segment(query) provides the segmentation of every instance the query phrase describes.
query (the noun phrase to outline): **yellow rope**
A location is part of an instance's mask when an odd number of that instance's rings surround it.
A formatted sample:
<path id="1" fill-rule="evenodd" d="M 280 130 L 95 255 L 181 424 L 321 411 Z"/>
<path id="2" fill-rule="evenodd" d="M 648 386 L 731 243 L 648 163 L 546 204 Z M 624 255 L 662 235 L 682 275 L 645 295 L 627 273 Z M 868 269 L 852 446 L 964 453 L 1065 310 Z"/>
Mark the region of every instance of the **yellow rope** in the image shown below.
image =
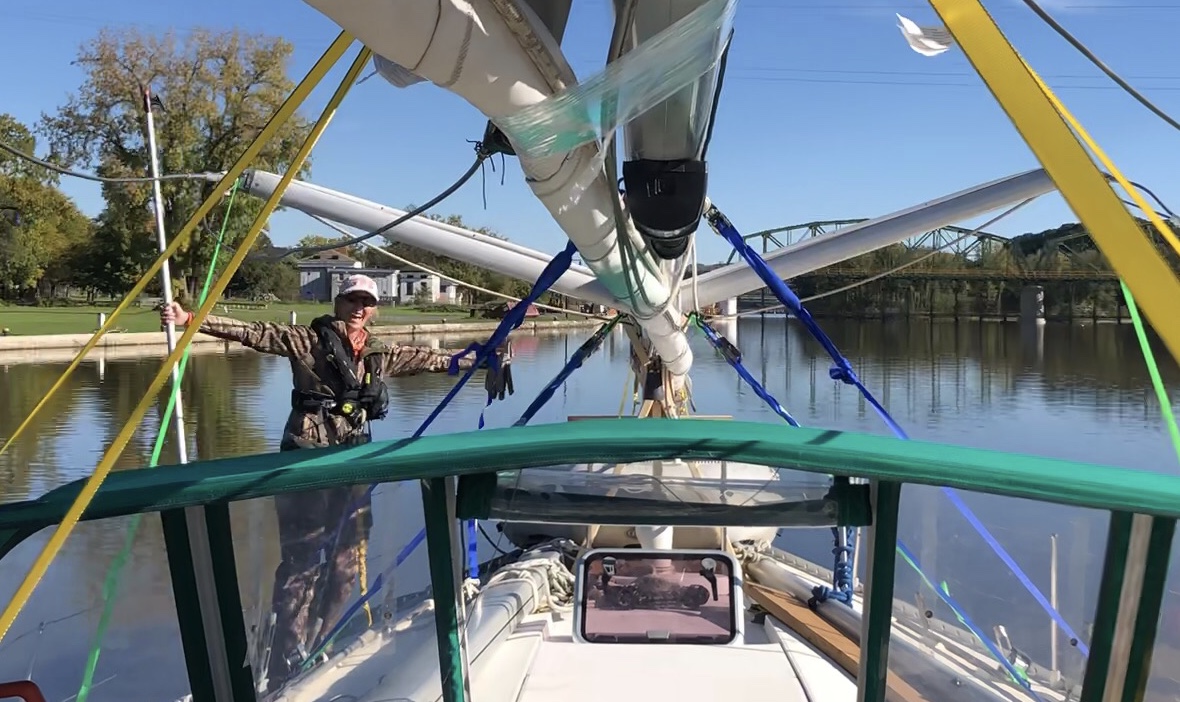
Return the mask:
<path id="1" fill-rule="evenodd" d="M 1110 263 L 1131 288 L 1134 295 L 1175 358 L 1180 358 L 1180 317 L 1170 312 L 1180 295 L 1180 282 L 1148 236 L 1141 230 L 1066 121 L 1059 104 L 1018 55 L 978 0 L 930 0 L 935 10 L 1008 116 Z M 1118 179 L 1117 171 L 1107 159 L 1108 169 Z"/>
<path id="2" fill-rule="evenodd" d="M 183 353 L 252 247 L 280 200 L 283 192 L 299 171 L 345 95 L 357 79 L 370 55 L 368 48 L 363 48 L 315 124 L 273 193 L 267 200 L 221 276 L 214 284 L 206 299 L 191 321 L 126 422 L 33 564 L 0 618 L 0 641 L 9 630 L 53 560 L 130 440 L 168 378 L 172 367 Z M 342 32 L 296 90 L 310 91 L 346 52 L 353 39 L 348 33 Z"/>
<path id="3" fill-rule="evenodd" d="M 105 322 L 82 348 L 59 378 L 0 448 L 0 456 L 9 449 L 51 399 L 63 386 L 85 357 L 114 326 L 115 321 L 143 291 L 163 265 L 188 239 L 204 219 L 220 201 L 224 193 L 230 188 L 278 131 L 295 113 L 322 78 L 336 63 L 354 39 L 343 31 L 263 128 L 256 139 L 214 187 L 209 198 L 204 201 L 156 260 L 144 273 L 115 309 L 108 316 Z M 0 639 L 5 633 L 0 629 Z"/>
<path id="4" fill-rule="evenodd" d="M 358 555 L 358 574 L 360 594 L 363 599 L 368 593 L 367 580 L 367 539 L 362 539 L 357 547 Z M 363 606 L 368 622 L 368 626 L 372 627 L 373 621 L 373 617 L 369 602 L 366 600 Z"/>

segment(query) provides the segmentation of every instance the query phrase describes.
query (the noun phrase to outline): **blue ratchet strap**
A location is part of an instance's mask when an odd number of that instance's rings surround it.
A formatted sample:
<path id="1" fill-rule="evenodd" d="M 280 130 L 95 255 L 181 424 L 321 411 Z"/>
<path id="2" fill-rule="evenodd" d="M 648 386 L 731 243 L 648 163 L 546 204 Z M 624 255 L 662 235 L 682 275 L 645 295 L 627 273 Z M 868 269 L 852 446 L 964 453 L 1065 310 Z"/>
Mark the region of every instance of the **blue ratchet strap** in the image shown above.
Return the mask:
<path id="1" fill-rule="evenodd" d="M 556 392 L 566 381 L 573 372 L 582 367 L 583 363 L 599 349 L 609 333 L 623 316 L 619 314 L 603 325 L 573 353 L 565 365 L 551 381 L 542 390 L 516 422 L 513 426 L 525 426 L 548 401 L 553 397 Z"/>
<path id="2" fill-rule="evenodd" d="M 1076 641 L 1076 647 L 1083 656 L 1088 658 L 1090 649 L 1083 639 L 1075 632 L 1040 590 L 1020 568 L 1009 554 L 982 523 L 977 516 L 963 501 L 957 492 L 945 487 L 941 489 L 945 495 L 1012 572 L 1026 589 L 1058 625 L 1071 641 Z"/>
<path id="3" fill-rule="evenodd" d="M 475 342 L 459 353 L 452 356 L 448 371 L 450 375 L 458 375 L 460 359 L 471 353 L 476 354 L 473 365 L 415 434 L 416 439 L 457 393 L 478 368 L 486 361 L 489 373 L 499 373 L 500 365 L 497 349 L 507 338 L 510 333 L 522 324 L 530 308 L 569 268 L 577 249 L 571 240 L 564 250 L 552 259 L 546 266 L 527 295 L 510 309 L 487 341 L 482 344 Z M 467 578 L 478 577 L 479 567 L 478 557 L 477 526 L 474 518 L 466 522 Z M 485 405 L 479 416 L 477 428 L 481 430 L 485 427 L 485 412 L 495 399 L 490 390 Z"/>
<path id="4" fill-rule="evenodd" d="M 742 363 L 740 350 L 714 329 L 697 314 L 693 313 L 692 318 L 695 323 L 702 331 L 711 344 L 717 349 L 729 364 L 751 388 L 757 396 L 761 399 L 777 414 L 793 427 L 800 427 L 799 423 L 749 372 Z"/>
<path id="5" fill-rule="evenodd" d="M 690 318 L 702 331 L 710 342 L 721 354 L 736 372 L 771 409 L 793 427 L 801 426 L 789 413 L 749 372 L 742 363 L 740 350 L 727 339 L 721 335 L 696 313 L 691 313 Z M 852 549 L 849 545 L 855 536 L 847 536 L 844 545 L 840 543 L 840 527 L 832 527 L 835 544 L 832 552 L 835 557 L 833 572 L 833 587 L 822 585 L 813 588 L 813 596 L 808 604 L 813 608 L 818 603 L 830 599 L 834 599 L 850 606 L 853 598 L 853 578 L 851 562 Z M 848 529 L 845 534 L 854 534 L 854 530 Z"/>
<path id="6" fill-rule="evenodd" d="M 478 545 L 477 523 L 475 519 L 470 519 L 466 521 L 467 573 L 467 578 L 477 578 L 479 574 Z"/>
<path id="7" fill-rule="evenodd" d="M 528 309 L 569 267 L 577 247 L 570 241 L 564 250 L 552 259 L 542 272 L 527 296 L 506 315 L 485 344 L 473 343 L 461 352 L 452 356 L 448 373 L 453 375 L 458 373 L 459 359 L 470 353 L 475 353 L 475 362 L 414 432 L 410 438 L 420 438 L 433 422 L 454 399 L 458 393 L 486 360 L 490 372 L 499 372 L 499 360 L 494 353 L 512 330 L 520 326 Z M 376 487 L 373 483 L 366 491 L 366 497 L 370 496 Z M 485 423 L 482 411 L 478 422 L 481 429 Z M 490 405 L 493 399 L 490 394 L 485 408 Z M 343 520 L 337 534 L 343 525 Z"/>
<path id="8" fill-rule="evenodd" d="M 851 607 L 854 592 L 852 559 L 855 545 L 855 528 L 837 526 L 831 529 L 834 541 L 832 552 L 834 557 L 833 580 L 833 587 L 819 586 L 813 588 L 813 599 L 816 603 L 833 599 Z M 842 533 L 845 538 L 842 544 L 840 538 Z M 809 601 L 809 606 L 813 606 L 813 602 Z"/>
<path id="9" fill-rule="evenodd" d="M 826 351 L 835 364 L 828 373 L 832 379 L 854 385 L 898 438 L 908 440 L 908 436 L 859 379 L 851 368 L 849 361 L 842 355 L 828 336 L 824 333 L 787 284 L 773 272 L 762 258 L 745 241 L 730 221 L 715 206 L 711 205 L 704 216 L 712 228 L 727 241 L 789 311 L 794 314 Z M 943 487 L 943 492 L 989 545 L 1045 610 L 1072 638 L 1079 641 L 1079 649 L 1088 656 L 1088 650 L 1080 645 L 1081 638 L 1073 634 L 1073 630 L 1064 620 L 990 532 L 951 488 Z"/>
<path id="10" fill-rule="evenodd" d="M 768 286 L 776 296 L 801 322 L 825 349 L 836 364 L 829 372 L 830 377 L 856 386 L 861 393 L 898 437 L 904 439 L 910 438 L 859 380 L 844 357 L 840 353 L 831 340 L 819 327 L 787 284 L 775 275 L 757 253 L 752 250 L 733 226 L 716 208 L 712 207 L 706 215 L 714 229 L 725 238 Z M 944 487 L 943 491 L 956 507 L 1042 606 L 1070 637 L 1079 641 L 1079 651 L 1088 656 L 1088 649 L 1056 610 L 971 510 L 952 489 Z"/>
<path id="11" fill-rule="evenodd" d="M 392 564 L 375 578 L 369 591 L 349 607 L 313 650 L 312 654 L 308 656 L 304 663 L 305 666 L 315 659 L 362 607 L 374 597 L 394 571 L 398 567 L 408 559 L 420 544 L 424 542 L 426 534 L 424 528 L 412 538 L 400 551 Z"/>
<path id="12" fill-rule="evenodd" d="M 850 363 L 840 352 L 832 341 L 818 325 L 788 285 L 772 271 L 766 263 L 745 241 L 733 225 L 714 205 L 704 214 L 713 228 L 734 247 L 737 252 L 774 294 L 779 301 L 802 323 L 833 360 L 834 364 L 829 373 L 830 378 L 855 386 L 888 426 L 899 438 L 908 439 L 904 431 L 859 379 L 851 367 Z"/>
<path id="13" fill-rule="evenodd" d="M 510 309 L 485 344 L 473 343 L 464 350 L 451 358 L 449 374 L 454 375 L 459 372 L 459 360 L 470 353 L 475 353 L 475 362 L 472 367 L 414 435 L 416 439 L 457 393 L 478 367 L 486 361 L 490 373 L 498 373 L 500 369 L 496 350 L 507 338 L 510 332 L 519 327 L 523 322 L 530 307 L 568 270 L 577 251 L 576 247 L 571 240 L 564 250 L 555 256 L 546 266 L 527 295 Z M 478 426 L 481 430 L 484 426 L 484 414 L 481 410 Z M 494 398 L 489 393 L 485 409 L 490 406 Z"/>
<path id="14" fill-rule="evenodd" d="M 742 363 L 740 350 L 727 339 L 721 335 L 695 312 L 690 315 L 690 320 L 700 328 L 710 342 L 715 347 L 738 374 L 771 409 L 793 427 L 801 426 L 789 413 L 749 372 Z M 832 552 L 835 557 L 833 572 L 833 587 L 822 585 L 813 588 L 813 596 L 808 604 L 813 608 L 818 603 L 830 599 L 834 599 L 850 606 L 853 598 L 852 568 L 850 561 L 852 550 L 849 546 L 850 538 L 841 546 L 839 527 L 833 527 L 832 532 L 836 543 Z"/>

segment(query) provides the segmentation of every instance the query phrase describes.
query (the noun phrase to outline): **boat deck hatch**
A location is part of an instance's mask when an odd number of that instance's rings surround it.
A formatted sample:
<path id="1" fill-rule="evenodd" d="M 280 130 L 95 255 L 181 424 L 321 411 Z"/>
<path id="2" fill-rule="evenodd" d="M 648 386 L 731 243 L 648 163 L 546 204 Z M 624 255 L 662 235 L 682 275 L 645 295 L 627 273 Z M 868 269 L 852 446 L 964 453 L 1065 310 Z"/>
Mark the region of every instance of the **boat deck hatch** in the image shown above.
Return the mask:
<path id="1" fill-rule="evenodd" d="M 680 550 L 596 549 L 587 552 L 579 559 L 576 568 L 575 609 L 575 638 L 586 643 L 709 644 L 725 645 L 735 641 L 739 630 L 736 592 L 740 592 L 737 565 L 728 553 L 714 550 Z"/>

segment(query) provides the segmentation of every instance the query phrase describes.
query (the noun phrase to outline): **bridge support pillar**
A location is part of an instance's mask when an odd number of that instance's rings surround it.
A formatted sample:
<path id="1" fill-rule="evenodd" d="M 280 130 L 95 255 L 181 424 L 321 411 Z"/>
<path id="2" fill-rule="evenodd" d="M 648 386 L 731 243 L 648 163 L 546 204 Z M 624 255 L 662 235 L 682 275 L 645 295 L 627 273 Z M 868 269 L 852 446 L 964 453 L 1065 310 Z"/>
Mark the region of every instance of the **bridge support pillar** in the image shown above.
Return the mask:
<path id="1" fill-rule="evenodd" d="M 1030 324 L 1041 325 L 1045 324 L 1044 311 L 1044 290 L 1042 286 L 1036 285 L 1026 285 L 1021 289 L 1020 304 L 1020 319 L 1022 324 Z"/>
<path id="2" fill-rule="evenodd" d="M 722 304 L 721 314 L 726 317 L 735 317 L 738 312 L 738 297 L 733 297 L 725 300 Z"/>

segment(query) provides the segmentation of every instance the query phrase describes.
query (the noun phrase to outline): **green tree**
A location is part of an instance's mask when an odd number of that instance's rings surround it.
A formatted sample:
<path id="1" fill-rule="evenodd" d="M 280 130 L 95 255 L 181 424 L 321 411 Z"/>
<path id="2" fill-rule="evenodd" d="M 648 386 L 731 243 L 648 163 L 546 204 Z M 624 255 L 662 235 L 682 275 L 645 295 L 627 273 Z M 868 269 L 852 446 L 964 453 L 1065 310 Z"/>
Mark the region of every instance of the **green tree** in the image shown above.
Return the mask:
<path id="1" fill-rule="evenodd" d="M 339 248 L 348 255 L 359 259 L 361 253 L 364 249 L 360 246 L 347 246 L 343 237 L 332 237 L 316 234 L 309 234 L 302 237 L 297 243 L 297 247 L 304 248 L 312 248 L 325 246 L 329 245 L 340 244 Z M 310 256 L 315 254 L 302 254 L 299 258 Z"/>
<path id="2" fill-rule="evenodd" d="M 423 281 L 413 295 L 413 305 L 420 307 L 426 306 L 432 304 L 434 301 L 431 295 L 428 283 Z"/>
<path id="3" fill-rule="evenodd" d="M 7 152 L 0 152 L 0 176 L 26 178 L 30 178 L 46 184 L 56 185 L 58 181 L 58 174 L 48 169 L 38 166 Z M 0 113 L 0 140 L 26 154 L 34 155 L 37 147 L 36 139 L 30 128 L 9 114 Z"/>
<path id="4" fill-rule="evenodd" d="M 5 297 L 20 295 L 35 297 L 41 292 L 51 292 L 54 284 L 64 282 L 70 275 L 71 252 L 81 246 L 89 234 L 90 223 L 73 202 L 55 187 L 55 174 L 42 168 L 29 166 L 26 162 L 6 154 L 0 160 L 0 285 Z M 33 153 L 36 147 L 35 138 L 28 128 L 10 116 L 0 114 L 0 139 L 27 153 Z"/>
<path id="5" fill-rule="evenodd" d="M 192 31 L 181 40 L 171 33 L 155 36 L 128 29 L 104 31 L 80 49 L 76 62 L 85 73 L 81 87 L 55 115 L 43 115 L 40 130 L 48 137 L 55 159 L 75 167 L 90 168 L 107 177 L 145 176 L 149 171 L 143 90 L 148 86 L 161 103 L 154 110 L 162 173 L 226 171 L 257 135 L 294 86 L 286 71 L 294 46 L 280 38 L 203 30 Z M 103 183 L 106 209 L 99 219 L 99 233 L 108 259 L 94 270 L 92 282 L 115 292 L 122 292 L 156 255 L 151 184 Z M 174 275 L 185 280 L 189 295 L 211 263 L 215 234 L 221 227 L 225 209 L 216 208 L 174 258 Z M 165 227 L 170 236 L 180 230 L 215 185 L 205 180 L 163 180 Z M 304 118 L 291 119 L 264 148 L 251 166 L 280 173 L 287 168 L 310 126 Z M 227 231 L 230 245 L 238 244 L 263 204 L 255 198 L 236 198 Z"/>
<path id="6" fill-rule="evenodd" d="M 235 296 L 248 297 L 271 294 L 283 300 L 294 300 L 299 298 L 299 274 L 294 263 L 287 258 L 279 261 L 247 260 L 238 269 L 227 287 L 227 292 Z"/>

